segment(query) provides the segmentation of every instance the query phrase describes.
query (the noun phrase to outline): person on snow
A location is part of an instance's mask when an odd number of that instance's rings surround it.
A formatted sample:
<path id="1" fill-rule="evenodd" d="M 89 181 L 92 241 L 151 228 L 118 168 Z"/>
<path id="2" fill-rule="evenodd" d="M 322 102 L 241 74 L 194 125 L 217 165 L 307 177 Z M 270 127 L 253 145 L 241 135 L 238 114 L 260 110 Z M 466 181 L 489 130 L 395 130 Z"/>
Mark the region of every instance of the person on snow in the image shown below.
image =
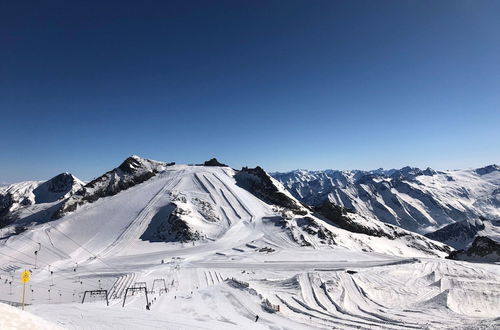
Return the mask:
<path id="1" fill-rule="evenodd" d="M 257 322 L 259 318 L 258 314 L 257 316 L 256 314 L 255 322 Z"/>

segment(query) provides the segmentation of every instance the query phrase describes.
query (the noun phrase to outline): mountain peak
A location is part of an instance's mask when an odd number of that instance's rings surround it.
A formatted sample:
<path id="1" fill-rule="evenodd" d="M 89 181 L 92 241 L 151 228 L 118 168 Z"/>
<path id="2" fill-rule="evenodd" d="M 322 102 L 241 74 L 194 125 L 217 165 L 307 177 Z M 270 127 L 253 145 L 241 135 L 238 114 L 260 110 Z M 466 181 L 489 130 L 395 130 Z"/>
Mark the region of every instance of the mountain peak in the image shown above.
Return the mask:
<path id="1" fill-rule="evenodd" d="M 495 164 L 493 164 L 480 168 L 476 169 L 475 172 L 479 175 L 485 175 L 496 171 L 500 171 L 500 166 Z"/>
<path id="2" fill-rule="evenodd" d="M 209 160 L 204 162 L 203 166 L 213 166 L 224 167 L 228 167 L 228 165 L 221 163 L 215 158 L 213 158 Z"/>

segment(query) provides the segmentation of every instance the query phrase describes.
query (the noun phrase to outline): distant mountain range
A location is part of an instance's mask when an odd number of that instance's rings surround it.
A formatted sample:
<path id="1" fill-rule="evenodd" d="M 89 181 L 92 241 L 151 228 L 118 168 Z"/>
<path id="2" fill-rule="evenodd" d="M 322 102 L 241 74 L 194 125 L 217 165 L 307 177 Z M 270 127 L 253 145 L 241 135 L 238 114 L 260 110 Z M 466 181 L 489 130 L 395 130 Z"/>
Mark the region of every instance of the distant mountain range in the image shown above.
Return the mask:
<path id="1" fill-rule="evenodd" d="M 423 170 L 411 167 L 405 167 L 401 169 L 365 171 L 356 170 L 350 171 L 339 171 L 335 170 L 315 171 L 299 170 L 283 173 L 270 174 L 279 181 L 298 199 L 307 205 L 320 205 L 326 200 L 354 211 L 363 216 L 399 226 L 406 229 L 424 234 L 428 237 L 445 243 L 459 249 L 465 248 L 472 243 L 477 236 L 484 235 L 493 239 L 498 239 L 500 231 L 499 221 L 500 217 L 500 166 L 490 165 L 482 168 L 462 170 L 436 171 L 430 168 Z"/>
<path id="2" fill-rule="evenodd" d="M 384 222 L 395 224 L 414 231 L 425 233 L 439 228 L 450 223 L 482 217 L 494 219 L 500 217 L 500 167 L 495 164 L 482 168 L 470 170 L 435 171 L 429 168 L 422 170 L 417 168 L 407 167 L 398 170 L 356 171 L 337 171 L 333 170 L 319 171 L 298 170 L 285 173 L 272 173 L 296 198 L 310 205 L 317 205 L 326 199 L 364 215 L 374 217 Z"/>
<path id="3" fill-rule="evenodd" d="M 47 181 L 18 183 L 0 188 L 0 227 L 4 227 L 4 232 L 13 235 L 43 223 L 58 220 L 94 217 L 118 222 L 109 205 L 136 205 L 138 215 L 146 208 L 152 208 L 133 234 L 146 241 L 186 241 L 221 237 L 243 219 L 248 223 L 258 221 L 257 232 L 272 225 L 282 234 L 301 246 L 336 245 L 359 250 L 405 255 L 447 256 L 452 250 L 472 248 L 477 237 L 486 237 L 497 243 L 500 239 L 500 168 L 496 165 L 470 170 L 439 171 L 406 167 L 398 170 L 352 171 L 312 171 L 300 170 L 269 175 L 260 167 L 235 170 L 213 159 L 198 165 L 179 165 L 131 156 L 116 168 L 87 183 L 82 182 L 69 173 L 63 173 Z M 152 207 L 151 190 L 159 184 L 165 186 Z M 247 194 L 261 201 L 257 204 Z M 270 235 L 267 228 L 260 235 Z M 461 258 L 461 254 L 455 253 L 455 258 Z"/>

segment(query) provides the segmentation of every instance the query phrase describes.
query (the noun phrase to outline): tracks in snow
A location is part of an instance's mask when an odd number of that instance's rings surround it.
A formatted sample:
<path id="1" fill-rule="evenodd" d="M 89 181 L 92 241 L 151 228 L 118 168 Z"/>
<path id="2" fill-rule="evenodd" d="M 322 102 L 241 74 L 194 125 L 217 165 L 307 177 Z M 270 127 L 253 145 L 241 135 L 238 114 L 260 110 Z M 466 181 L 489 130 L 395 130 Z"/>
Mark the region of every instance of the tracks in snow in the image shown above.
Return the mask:
<path id="1" fill-rule="evenodd" d="M 221 274 L 216 271 L 212 271 L 208 270 L 210 271 L 204 271 L 205 278 L 207 285 L 208 286 L 215 285 L 223 282 L 224 281 L 221 275 Z"/>
<path id="2" fill-rule="evenodd" d="M 127 288 L 131 286 L 133 284 L 136 277 L 135 273 L 129 273 L 120 276 L 117 279 L 110 290 L 109 295 L 108 293 L 109 299 L 120 299 Z"/>
<path id="3" fill-rule="evenodd" d="M 155 206 L 168 190 L 170 190 L 179 183 L 184 171 L 182 171 L 169 180 L 153 197 L 139 213 L 134 220 L 129 223 L 129 224 L 111 244 L 101 252 L 99 254 L 100 258 L 108 255 L 120 245 L 127 244 L 131 240 L 136 238 L 142 234 L 146 229 L 152 217 L 155 215 L 154 210 Z"/>

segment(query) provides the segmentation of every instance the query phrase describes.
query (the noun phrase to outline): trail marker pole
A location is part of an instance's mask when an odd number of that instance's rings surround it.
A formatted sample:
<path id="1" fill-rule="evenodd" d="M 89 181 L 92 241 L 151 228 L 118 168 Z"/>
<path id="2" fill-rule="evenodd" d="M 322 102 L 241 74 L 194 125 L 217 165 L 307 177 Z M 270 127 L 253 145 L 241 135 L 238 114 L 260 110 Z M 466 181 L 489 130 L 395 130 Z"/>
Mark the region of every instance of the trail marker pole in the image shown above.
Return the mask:
<path id="1" fill-rule="evenodd" d="M 24 310 L 25 298 L 25 294 L 26 284 L 30 279 L 30 272 L 26 270 L 22 272 L 21 277 L 21 281 L 23 284 L 22 301 L 22 310 Z"/>

